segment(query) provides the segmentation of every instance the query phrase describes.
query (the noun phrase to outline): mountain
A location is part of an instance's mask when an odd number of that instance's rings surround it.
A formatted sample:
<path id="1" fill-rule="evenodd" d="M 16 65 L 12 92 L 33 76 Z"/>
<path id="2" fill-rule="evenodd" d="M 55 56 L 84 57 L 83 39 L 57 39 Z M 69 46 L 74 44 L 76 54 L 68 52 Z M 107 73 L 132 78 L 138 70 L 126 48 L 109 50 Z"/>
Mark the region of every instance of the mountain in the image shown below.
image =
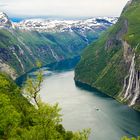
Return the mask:
<path id="1" fill-rule="evenodd" d="M 21 29 L 24 29 L 33 30 L 41 32 L 68 32 L 66 31 L 73 32 L 81 32 L 85 33 L 87 31 L 92 31 L 94 32 L 99 30 L 103 30 L 107 28 L 109 26 L 115 23 L 117 23 L 116 22 L 118 18 L 114 17 L 105 17 L 101 18 L 94 18 L 82 20 L 56 20 L 38 19 L 30 19 L 22 21 L 16 25 Z"/>
<path id="2" fill-rule="evenodd" d="M 35 67 L 38 60 L 42 62 L 43 66 L 52 63 L 67 59 L 73 58 L 80 55 L 81 51 L 90 43 L 98 38 L 102 31 L 104 31 L 113 24 L 116 20 L 116 18 L 108 18 L 104 19 L 98 18 L 98 22 L 91 19 L 78 21 L 63 21 L 36 19 L 25 20 L 21 22 L 17 23 L 11 22 L 6 14 L 1 12 L 0 15 L 0 70 L 10 74 L 13 79 L 25 73 Z M 87 25 L 85 28 L 85 23 Z"/>
<path id="3" fill-rule="evenodd" d="M 0 28 L 3 27 L 8 27 L 6 28 L 11 27 L 12 27 L 12 24 L 10 20 L 6 14 L 2 12 L 0 12 Z"/>
<path id="4" fill-rule="evenodd" d="M 105 93 L 121 102 L 122 102 L 140 111 L 140 43 L 140 5 L 140 0 L 134 0 L 128 2 L 123 11 L 117 23 L 113 26 L 105 33 L 101 37 L 98 41 L 94 42 L 93 44 L 86 48 L 82 55 L 80 63 L 77 66 L 75 72 L 75 80 L 78 83 L 84 83 L 89 85 Z"/>

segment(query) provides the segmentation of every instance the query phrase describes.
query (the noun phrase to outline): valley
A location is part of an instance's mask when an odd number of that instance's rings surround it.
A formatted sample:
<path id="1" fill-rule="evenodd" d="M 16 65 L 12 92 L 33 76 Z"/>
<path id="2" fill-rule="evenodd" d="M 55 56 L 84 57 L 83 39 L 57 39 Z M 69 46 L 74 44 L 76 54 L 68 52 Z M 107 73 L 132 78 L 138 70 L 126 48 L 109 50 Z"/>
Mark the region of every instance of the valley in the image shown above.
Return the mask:
<path id="1" fill-rule="evenodd" d="M 58 62 L 63 60 L 72 58 L 80 55 L 82 51 L 87 45 L 96 40 L 97 40 L 101 33 L 104 31 L 117 21 L 117 18 L 97 18 L 81 20 L 60 20 L 30 19 L 26 20 L 16 23 L 12 22 L 5 13 L 1 12 L 0 15 L 0 70 L 5 72 L 11 75 L 14 79 L 36 67 L 36 61 L 40 61 L 44 66 L 51 63 Z"/>
<path id="2" fill-rule="evenodd" d="M 94 1 L 86 0 L 86 2 L 79 0 L 67 0 L 66 4 L 64 0 L 53 1 L 41 0 L 37 2 L 32 0 L 28 1 L 18 1 L 2 0 L 0 7 L 5 12 L 0 12 L 0 140 L 95 140 L 140 140 L 140 27 L 140 0 L 122 0 L 118 1 L 108 0 L 103 4 L 99 1 Z"/>

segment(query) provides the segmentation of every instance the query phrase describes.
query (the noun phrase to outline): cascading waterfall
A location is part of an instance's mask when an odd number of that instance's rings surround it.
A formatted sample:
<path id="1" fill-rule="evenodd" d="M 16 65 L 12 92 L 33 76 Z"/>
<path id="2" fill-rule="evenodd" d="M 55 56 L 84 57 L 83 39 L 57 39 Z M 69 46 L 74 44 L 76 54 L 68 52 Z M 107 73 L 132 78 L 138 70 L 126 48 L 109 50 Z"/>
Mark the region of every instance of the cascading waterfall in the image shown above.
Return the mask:
<path id="1" fill-rule="evenodd" d="M 14 54 L 20 64 L 23 71 L 24 72 L 25 72 L 24 67 L 22 63 L 17 54 L 13 51 L 13 56 Z"/>
<path id="2" fill-rule="evenodd" d="M 136 101 L 140 95 L 140 86 L 139 73 L 137 73 L 136 76 L 136 87 L 134 93 L 135 93 L 133 98 L 131 102 L 130 101 L 130 106 L 134 105 L 136 102 Z"/>
<path id="3" fill-rule="evenodd" d="M 128 85 L 126 91 L 124 95 L 124 99 L 128 99 L 130 95 L 132 90 L 133 82 L 135 75 L 135 53 L 134 56 L 133 56 L 130 68 L 129 73 L 130 73 L 129 76 L 130 74 L 129 79 Z"/>
<path id="4" fill-rule="evenodd" d="M 129 76 L 128 74 L 124 79 L 124 84 L 123 89 L 118 96 L 118 99 L 119 97 L 122 102 L 124 100 L 124 96 L 123 98 L 122 95 L 125 91 L 127 87 L 127 80 Z"/>
<path id="5" fill-rule="evenodd" d="M 33 54 L 30 48 L 31 47 L 29 47 L 18 37 L 17 36 L 18 41 L 22 44 L 32 57 L 34 59 L 35 59 Z M 33 64 L 31 60 L 27 57 L 28 61 L 32 64 Z M 18 47 L 22 48 L 20 46 L 20 45 Z M 24 54 L 24 51 L 23 52 Z"/>
<path id="6" fill-rule="evenodd" d="M 28 47 L 19 37 L 17 37 L 18 41 L 23 45 L 30 54 L 31 55 L 33 56 L 31 49 L 30 51 L 30 47 Z"/>
<path id="7" fill-rule="evenodd" d="M 84 31 L 81 31 L 82 34 L 85 39 L 87 45 L 89 45 L 89 41 L 87 37 L 84 33 Z"/>
<path id="8" fill-rule="evenodd" d="M 140 72 L 136 71 L 135 66 L 135 52 L 134 55 L 133 55 L 130 67 L 129 74 L 126 78 L 125 76 L 124 82 L 123 93 L 124 91 L 123 99 L 121 100 L 128 101 L 129 101 L 130 105 L 129 103 L 130 106 L 136 105 L 135 104 L 137 100 L 140 96 L 140 80 L 139 73 Z M 140 44 L 138 44 L 135 49 L 136 50 L 139 45 Z M 127 82 L 127 78 L 128 80 L 128 85 Z M 128 78 L 129 76 L 129 80 Z"/>
<path id="9" fill-rule="evenodd" d="M 51 52 L 53 57 L 54 57 L 57 62 L 59 59 L 57 55 L 52 49 L 50 46 L 48 46 Z"/>

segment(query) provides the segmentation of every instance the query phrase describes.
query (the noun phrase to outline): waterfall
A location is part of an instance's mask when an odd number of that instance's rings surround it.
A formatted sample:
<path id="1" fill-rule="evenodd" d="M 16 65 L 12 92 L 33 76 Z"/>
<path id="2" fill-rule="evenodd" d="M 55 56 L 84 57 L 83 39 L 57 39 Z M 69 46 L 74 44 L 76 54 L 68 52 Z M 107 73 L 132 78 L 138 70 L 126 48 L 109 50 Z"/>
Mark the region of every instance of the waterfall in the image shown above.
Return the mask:
<path id="1" fill-rule="evenodd" d="M 23 45 L 30 54 L 31 55 L 33 56 L 32 52 L 28 46 L 18 37 L 19 38 L 17 38 L 19 42 Z"/>
<path id="2" fill-rule="evenodd" d="M 23 71 L 24 72 L 25 72 L 24 67 L 22 63 L 17 54 L 13 51 L 13 56 L 14 54 L 20 64 Z"/>
<path id="3" fill-rule="evenodd" d="M 136 101 L 140 95 L 140 84 L 139 77 L 139 73 L 137 73 L 136 76 L 136 85 L 134 93 L 135 93 L 133 98 L 130 104 L 130 106 L 134 105 L 136 102 Z"/>
<path id="4" fill-rule="evenodd" d="M 58 61 L 59 59 L 57 55 L 55 53 L 50 46 L 48 46 L 52 54 L 52 55 L 55 59 L 56 60 Z"/>
<path id="5" fill-rule="evenodd" d="M 118 96 L 121 100 L 122 101 L 125 99 L 123 98 L 122 97 L 123 92 L 124 93 L 127 86 L 127 80 L 129 76 L 128 74 L 124 79 L 124 84 L 123 89 Z"/>
<path id="6" fill-rule="evenodd" d="M 132 90 L 133 82 L 135 75 L 135 53 L 134 56 L 132 58 L 131 67 L 130 65 L 129 76 L 130 74 L 129 79 L 128 86 L 124 95 L 124 99 L 128 99 L 129 95 L 130 95 Z"/>
<path id="7" fill-rule="evenodd" d="M 89 45 L 89 41 L 87 37 L 84 33 L 84 31 L 81 31 L 82 34 L 85 39 L 87 45 Z"/>
<path id="8" fill-rule="evenodd" d="M 22 45 L 23 45 L 25 49 L 29 52 L 30 56 L 35 60 L 34 56 L 29 46 L 27 46 L 19 37 L 17 38 L 18 40 L 21 44 Z M 31 59 L 27 56 L 28 61 L 32 64 L 34 65 Z M 18 47 L 20 47 L 21 48 L 19 44 Z M 24 52 L 24 51 L 23 50 L 23 52 Z"/>
<path id="9" fill-rule="evenodd" d="M 140 96 L 140 84 L 139 73 L 135 68 L 135 52 L 132 58 L 130 67 L 129 72 L 129 74 L 126 78 L 125 76 L 124 83 L 123 92 L 125 91 L 125 95 L 124 93 L 123 98 L 122 100 L 129 101 L 130 104 L 128 105 L 131 106 L 135 105 L 135 104 L 137 100 Z M 138 49 L 139 44 L 138 43 L 135 49 L 136 52 L 137 47 Z M 127 86 L 127 78 L 129 75 L 128 84 Z M 126 89 L 126 91 L 124 90 Z"/>

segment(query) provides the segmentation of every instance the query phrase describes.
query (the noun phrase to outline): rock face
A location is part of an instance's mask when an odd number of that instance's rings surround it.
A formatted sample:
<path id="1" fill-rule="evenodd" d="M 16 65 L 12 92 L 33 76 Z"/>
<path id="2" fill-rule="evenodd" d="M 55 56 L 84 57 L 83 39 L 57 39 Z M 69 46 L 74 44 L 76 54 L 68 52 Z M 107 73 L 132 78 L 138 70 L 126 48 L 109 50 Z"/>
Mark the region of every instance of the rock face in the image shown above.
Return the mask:
<path id="1" fill-rule="evenodd" d="M 69 59 L 80 55 L 81 51 L 90 43 L 98 38 L 102 31 L 104 31 L 114 23 L 116 22 L 117 18 L 108 18 L 100 19 L 102 18 L 84 20 L 70 21 L 62 20 L 64 21 L 48 20 L 42 20 L 44 19 L 36 20 L 37 19 L 26 20 L 19 23 L 15 23 L 11 22 L 6 14 L 1 12 L 0 15 L 0 67 L 0 71 L 4 71 L 10 74 L 14 78 L 25 73 L 30 70 L 36 66 L 36 62 L 37 60 L 41 61 L 43 65 L 48 65 L 46 64 L 57 62 L 65 59 Z"/>
<path id="2" fill-rule="evenodd" d="M 85 83 L 93 87 L 98 89 L 112 97 L 138 110 L 140 110 L 140 19 L 138 18 L 140 15 L 140 4 L 139 0 L 133 0 L 128 2 L 121 15 L 114 27 L 109 30 L 96 42 L 91 45 L 86 49 L 82 55 L 81 60 L 77 67 L 75 71 L 75 80 L 80 82 Z"/>

